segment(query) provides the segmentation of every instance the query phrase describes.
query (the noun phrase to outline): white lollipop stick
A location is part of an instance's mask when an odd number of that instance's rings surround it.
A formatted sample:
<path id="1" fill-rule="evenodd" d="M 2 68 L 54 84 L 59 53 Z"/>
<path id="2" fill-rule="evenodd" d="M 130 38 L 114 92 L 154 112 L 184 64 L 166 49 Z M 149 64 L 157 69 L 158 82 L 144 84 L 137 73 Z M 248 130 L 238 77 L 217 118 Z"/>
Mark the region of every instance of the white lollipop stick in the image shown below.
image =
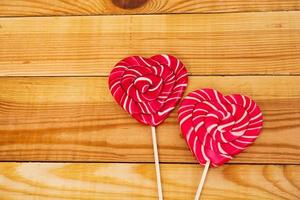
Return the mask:
<path id="1" fill-rule="evenodd" d="M 201 179 L 196 193 L 195 196 L 194 200 L 199 200 L 200 198 L 200 197 L 202 190 L 206 177 L 210 164 L 210 161 L 207 161 L 205 165 L 204 171 L 203 171 Z"/>
<path id="2" fill-rule="evenodd" d="M 152 135 L 152 139 L 154 155 L 155 162 L 156 174 L 157 184 L 158 194 L 159 200 L 163 200 L 163 195 L 162 190 L 161 179 L 159 163 L 158 151 L 157 147 L 156 130 L 154 126 L 151 127 Z"/>

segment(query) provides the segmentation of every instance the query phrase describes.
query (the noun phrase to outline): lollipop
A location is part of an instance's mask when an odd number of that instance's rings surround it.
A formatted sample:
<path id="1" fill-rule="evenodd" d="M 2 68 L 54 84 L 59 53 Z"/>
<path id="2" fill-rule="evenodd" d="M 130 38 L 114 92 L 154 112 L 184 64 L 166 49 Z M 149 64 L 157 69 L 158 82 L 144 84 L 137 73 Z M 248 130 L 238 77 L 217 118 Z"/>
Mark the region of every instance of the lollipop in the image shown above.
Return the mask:
<path id="1" fill-rule="evenodd" d="M 170 55 L 156 55 L 150 58 L 147 58 L 139 56 L 133 56 L 125 58 L 116 64 L 109 76 L 109 87 L 113 96 L 119 105 L 134 118 L 141 123 L 147 125 L 151 125 L 154 154 L 157 179 L 159 199 L 162 199 L 162 192 L 160 176 L 159 163 L 157 149 L 155 127 L 157 126 L 165 120 L 181 98 L 187 85 L 188 78 L 186 69 L 181 61 Z"/>
<path id="2" fill-rule="evenodd" d="M 263 117 L 261 111 L 255 102 L 248 97 L 238 94 L 224 96 L 216 90 L 210 89 L 202 89 L 189 93 L 182 102 L 178 111 L 178 118 L 183 135 L 190 149 L 193 153 L 200 164 L 205 165 L 205 168 L 196 195 L 195 199 L 199 199 L 204 182 L 209 166 L 217 167 L 227 162 L 242 151 L 252 144 L 259 135 L 263 125 Z"/>

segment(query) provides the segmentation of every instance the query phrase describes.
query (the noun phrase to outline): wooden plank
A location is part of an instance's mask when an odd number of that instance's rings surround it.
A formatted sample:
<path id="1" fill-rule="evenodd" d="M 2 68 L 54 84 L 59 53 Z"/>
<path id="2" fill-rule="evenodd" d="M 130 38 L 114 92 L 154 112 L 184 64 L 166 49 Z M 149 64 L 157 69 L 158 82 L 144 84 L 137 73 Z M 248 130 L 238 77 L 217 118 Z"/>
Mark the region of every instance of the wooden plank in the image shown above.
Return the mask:
<path id="1" fill-rule="evenodd" d="M 127 115 L 114 101 L 107 87 L 107 78 L 101 77 L 33 77 L 17 78 L 9 77 L 0 79 L 0 160 L 33 161 L 103 161 L 126 162 L 153 162 L 153 157 L 151 140 L 150 127 L 143 126 Z M 263 132 L 254 145 L 231 161 L 235 163 L 283 163 L 300 164 L 300 133 L 300 103 L 300 76 L 231 76 L 227 77 L 215 76 L 190 76 L 188 92 L 198 88 L 212 87 L 227 94 L 240 92 L 255 99 L 262 109 L 265 122 Z M 176 112 L 173 112 L 169 118 L 158 128 L 158 138 L 160 158 L 162 162 L 196 162 L 180 135 Z"/>
<path id="2" fill-rule="evenodd" d="M 0 76 L 93 76 L 97 75 L 107 76 L 113 65 L 120 59 L 126 56 L 136 54 L 147 56 L 159 53 L 170 53 L 179 57 L 187 66 L 190 75 L 240 75 L 267 74 L 276 75 L 300 74 L 300 12 L 272 12 L 266 13 L 211 14 L 207 15 L 200 14 L 180 15 L 151 15 L 84 17 L 14 18 L 0 18 Z"/>
<path id="3" fill-rule="evenodd" d="M 45 199 L 78 199 L 82 200 L 101 199 L 109 200 L 118 199 L 157 199 L 156 194 L 155 170 L 153 164 L 89 163 L 77 164 L 63 163 L 0 163 L 0 195 L 2 200 Z M 219 200 L 228 199 L 239 199 L 250 200 L 265 199 L 280 200 L 284 199 L 295 200 L 300 199 L 300 165 L 294 165 L 227 165 L 214 169 L 210 169 L 208 175 L 201 199 Z M 200 177 L 203 168 L 195 164 L 161 164 L 162 180 L 165 199 L 179 200 L 184 199 L 193 199 Z"/>
<path id="4" fill-rule="evenodd" d="M 132 14 L 177 13 L 212 13 L 235 12 L 271 11 L 283 11 L 300 10 L 300 3 L 296 0 L 225 0 L 221 1 L 209 0 L 205 1 L 191 0 L 187 1 L 177 0 L 168 1 L 164 0 L 129 0 L 125 1 L 119 0 L 79 0 L 75 1 L 71 0 L 54 0 L 50 1 L 44 0 L 1 0 L 0 5 L 0 16 L 55 16 L 78 15 L 91 15 L 114 14 Z"/>

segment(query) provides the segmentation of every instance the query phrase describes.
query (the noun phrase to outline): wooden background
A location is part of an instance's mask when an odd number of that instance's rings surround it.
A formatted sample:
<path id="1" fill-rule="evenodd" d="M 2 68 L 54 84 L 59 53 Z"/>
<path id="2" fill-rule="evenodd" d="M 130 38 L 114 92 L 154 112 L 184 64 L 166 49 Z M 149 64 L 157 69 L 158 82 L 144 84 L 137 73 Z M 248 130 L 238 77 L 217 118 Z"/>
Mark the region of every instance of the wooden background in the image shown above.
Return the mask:
<path id="1" fill-rule="evenodd" d="M 117 61 L 126 56 L 134 54 L 148 56 L 158 53 L 170 53 L 180 58 L 188 67 L 190 82 L 187 92 L 203 87 L 211 87 L 219 90 L 225 94 L 242 93 L 255 99 L 263 110 L 265 122 L 262 134 L 255 144 L 226 165 L 209 171 L 202 198 L 215 200 L 226 199 L 250 200 L 265 199 L 300 199 L 300 13 L 300 0 L 294 0 L 145 0 L 75 0 L 0 0 L 0 200 L 39 200 L 52 199 L 56 200 L 125 199 L 157 199 L 155 171 L 153 159 L 150 128 L 139 124 L 131 118 L 115 103 L 107 88 L 107 75 Z M 158 128 L 158 141 L 165 200 L 193 199 L 203 167 L 196 163 L 180 134 L 175 112 Z"/>

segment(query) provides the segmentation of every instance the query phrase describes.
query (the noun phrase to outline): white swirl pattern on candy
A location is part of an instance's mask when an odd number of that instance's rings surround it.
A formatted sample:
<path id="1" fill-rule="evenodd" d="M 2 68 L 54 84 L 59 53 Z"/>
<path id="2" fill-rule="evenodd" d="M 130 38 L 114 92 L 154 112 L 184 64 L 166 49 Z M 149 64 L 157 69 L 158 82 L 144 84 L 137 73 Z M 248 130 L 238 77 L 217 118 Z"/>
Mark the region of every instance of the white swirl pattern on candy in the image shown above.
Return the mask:
<path id="1" fill-rule="evenodd" d="M 109 79 L 109 86 L 112 94 L 118 103 L 131 115 L 141 123 L 149 125 L 156 126 L 162 122 L 175 107 L 182 96 L 187 84 L 187 72 L 182 62 L 173 56 L 169 55 L 157 55 L 150 58 L 146 58 L 139 56 L 133 56 L 125 58 L 118 63 L 111 72 Z"/>
<path id="2" fill-rule="evenodd" d="M 182 102 L 178 111 L 178 117 L 183 135 L 187 143 L 199 162 L 204 166 L 208 160 L 214 166 L 218 166 L 232 159 L 233 156 L 239 153 L 252 143 L 258 136 L 262 128 L 263 122 L 262 114 L 258 106 L 254 101 L 247 97 L 239 94 L 224 96 L 216 90 L 210 89 L 202 89 L 190 93 Z"/>

